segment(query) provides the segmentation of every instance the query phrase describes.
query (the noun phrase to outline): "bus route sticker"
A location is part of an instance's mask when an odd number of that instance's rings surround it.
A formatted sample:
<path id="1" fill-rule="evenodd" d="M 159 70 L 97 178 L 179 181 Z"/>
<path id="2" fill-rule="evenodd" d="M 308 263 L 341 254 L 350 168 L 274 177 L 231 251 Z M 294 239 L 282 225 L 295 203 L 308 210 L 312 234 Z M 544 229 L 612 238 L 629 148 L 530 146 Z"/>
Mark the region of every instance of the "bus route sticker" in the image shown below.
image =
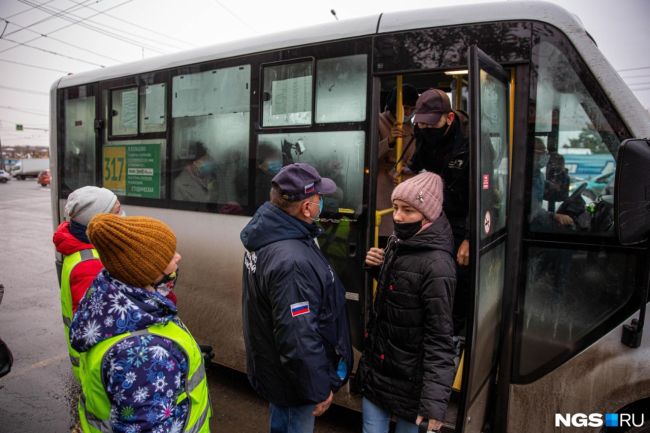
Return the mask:
<path id="1" fill-rule="evenodd" d="M 485 214 L 484 219 L 483 225 L 484 227 L 484 231 L 486 235 L 490 233 L 491 229 L 491 214 L 489 210 L 487 210 Z"/>

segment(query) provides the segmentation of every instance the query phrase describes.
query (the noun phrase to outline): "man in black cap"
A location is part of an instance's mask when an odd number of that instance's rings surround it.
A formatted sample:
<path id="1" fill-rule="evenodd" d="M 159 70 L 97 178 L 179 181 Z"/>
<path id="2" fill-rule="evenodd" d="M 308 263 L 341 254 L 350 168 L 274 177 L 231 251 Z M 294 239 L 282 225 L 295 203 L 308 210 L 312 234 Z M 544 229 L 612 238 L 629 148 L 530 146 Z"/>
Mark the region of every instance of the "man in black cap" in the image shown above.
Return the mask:
<path id="1" fill-rule="evenodd" d="M 321 177 L 315 168 L 306 163 L 296 163 L 285 166 L 273 179 L 269 202 L 263 204 L 239 235 L 246 250 L 244 258 L 242 307 L 244 338 L 247 354 L 247 368 L 249 381 L 258 394 L 270 402 L 270 433 L 313 432 L 314 417 L 323 414 L 332 402 L 333 395 L 347 380 L 352 367 L 352 349 L 345 303 L 345 289 L 320 250 L 315 240 L 323 231 L 314 222 L 319 216 L 323 206 L 322 195 L 336 192 L 336 184 L 330 179 Z"/>
<path id="2" fill-rule="evenodd" d="M 469 280 L 468 270 L 469 260 L 469 189 L 470 183 L 468 118 L 463 112 L 452 110 L 448 95 L 440 89 L 429 89 L 421 94 L 416 102 L 414 121 L 415 125 L 416 149 L 408 168 L 416 174 L 423 169 L 440 175 L 444 182 L 444 191 L 443 210 L 449 220 L 453 232 L 456 255 L 458 284 L 454 304 L 454 335 L 462 334 L 465 321 L 465 306 L 467 299 Z"/>

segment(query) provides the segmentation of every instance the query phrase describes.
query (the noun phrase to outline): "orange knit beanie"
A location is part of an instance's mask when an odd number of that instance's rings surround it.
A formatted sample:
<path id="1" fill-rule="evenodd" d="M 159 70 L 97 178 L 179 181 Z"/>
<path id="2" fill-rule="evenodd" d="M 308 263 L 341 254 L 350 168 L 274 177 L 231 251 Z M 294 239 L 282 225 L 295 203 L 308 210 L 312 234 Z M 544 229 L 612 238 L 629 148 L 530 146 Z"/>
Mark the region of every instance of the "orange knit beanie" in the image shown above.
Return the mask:
<path id="1" fill-rule="evenodd" d="M 111 276 L 125 283 L 136 287 L 143 288 L 153 283 L 163 272 L 174 256 L 176 249 L 176 237 L 172 230 L 163 222 L 150 217 L 128 216 L 124 217 L 112 214 L 98 214 L 90 222 L 87 229 L 87 233 L 90 240 L 99 253 L 101 261 Z"/>

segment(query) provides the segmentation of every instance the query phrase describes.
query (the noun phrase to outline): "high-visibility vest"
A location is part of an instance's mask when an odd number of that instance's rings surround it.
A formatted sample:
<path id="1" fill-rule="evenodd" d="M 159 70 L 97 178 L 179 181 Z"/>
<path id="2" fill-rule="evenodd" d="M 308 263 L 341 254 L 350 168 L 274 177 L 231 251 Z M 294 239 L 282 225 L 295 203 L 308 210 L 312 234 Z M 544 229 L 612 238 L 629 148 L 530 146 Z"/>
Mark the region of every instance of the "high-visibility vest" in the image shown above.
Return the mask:
<path id="1" fill-rule="evenodd" d="M 67 344 L 71 363 L 74 376 L 79 380 L 79 354 L 76 350 L 72 348 L 70 338 L 70 326 L 73 318 L 72 299 L 70 280 L 71 273 L 78 264 L 88 260 L 99 259 L 99 253 L 94 249 L 85 249 L 64 257 L 61 275 L 61 288 L 60 292 L 62 316 Z"/>
<path id="2" fill-rule="evenodd" d="M 209 421 L 212 414 L 202 354 L 198 345 L 189 331 L 170 320 L 166 325 L 154 325 L 142 330 L 121 334 L 107 339 L 94 346 L 87 352 L 81 353 L 80 360 L 81 386 L 82 390 L 78 406 L 81 426 L 85 433 L 97 433 L 112 432 L 110 421 L 111 403 L 104 387 L 102 376 L 102 367 L 105 355 L 117 344 L 125 338 L 141 335 L 156 335 L 172 340 L 183 350 L 188 360 L 188 371 L 184 377 L 185 389 L 178 397 L 175 403 L 179 404 L 186 400 L 190 403 L 183 433 L 210 433 Z"/>

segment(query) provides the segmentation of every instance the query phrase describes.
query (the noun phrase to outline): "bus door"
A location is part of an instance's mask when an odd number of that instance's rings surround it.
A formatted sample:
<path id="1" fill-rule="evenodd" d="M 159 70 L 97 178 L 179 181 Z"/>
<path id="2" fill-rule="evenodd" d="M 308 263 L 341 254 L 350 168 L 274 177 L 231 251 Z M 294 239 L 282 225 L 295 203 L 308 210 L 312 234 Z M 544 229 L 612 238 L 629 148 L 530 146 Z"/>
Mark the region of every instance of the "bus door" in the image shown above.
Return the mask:
<path id="1" fill-rule="evenodd" d="M 507 230 L 506 210 L 509 181 L 509 165 L 508 161 L 509 139 L 508 117 L 509 111 L 509 75 L 503 68 L 475 46 L 471 46 L 468 55 L 469 70 L 470 146 L 471 167 L 470 208 L 470 288 L 466 342 L 463 362 L 464 368 L 462 379 L 459 414 L 457 421 L 457 431 L 470 432 L 480 432 L 489 413 L 490 391 L 496 373 L 501 322 Z"/>

